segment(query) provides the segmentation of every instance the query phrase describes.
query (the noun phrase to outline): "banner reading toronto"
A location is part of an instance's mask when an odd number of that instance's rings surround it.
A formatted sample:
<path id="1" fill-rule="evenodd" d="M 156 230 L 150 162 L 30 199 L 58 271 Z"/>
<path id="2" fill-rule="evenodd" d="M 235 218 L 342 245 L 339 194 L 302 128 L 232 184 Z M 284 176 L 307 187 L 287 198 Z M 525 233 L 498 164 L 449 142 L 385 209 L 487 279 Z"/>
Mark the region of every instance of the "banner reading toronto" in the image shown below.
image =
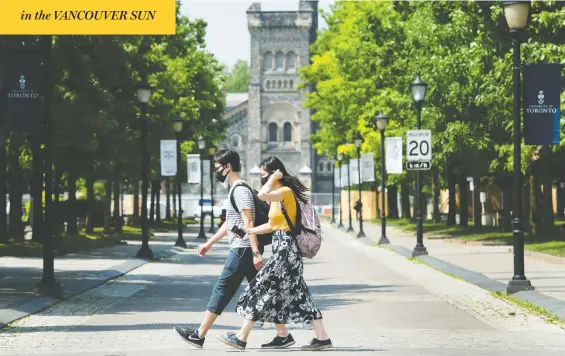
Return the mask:
<path id="1" fill-rule="evenodd" d="M 552 145 L 560 143 L 560 96 L 562 87 L 561 80 L 561 64 L 525 64 L 523 68 L 523 100 L 524 126 L 524 136 L 525 144 L 532 145 Z"/>

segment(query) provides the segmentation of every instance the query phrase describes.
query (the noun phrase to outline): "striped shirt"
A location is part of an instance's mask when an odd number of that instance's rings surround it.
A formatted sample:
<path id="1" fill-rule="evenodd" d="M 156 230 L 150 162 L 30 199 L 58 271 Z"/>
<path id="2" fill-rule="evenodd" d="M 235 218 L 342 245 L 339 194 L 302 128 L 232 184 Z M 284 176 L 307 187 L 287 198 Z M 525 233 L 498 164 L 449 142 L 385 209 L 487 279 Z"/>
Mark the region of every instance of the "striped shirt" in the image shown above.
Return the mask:
<path id="1" fill-rule="evenodd" d="M 255 208 L 253 196 L 249 188 L 242 186 L 235 186 L 240 183 L 246 183 L 242 180 L 238 180 L 232 186 L 236 188 L 231 188 L 228 195 L 228 206 L 226 210 L 226 221 L 227 231 L 230 247 L 231 248 L 240 248 L 251 247 L 249 239 L 247 235 L 243 238 L 241 238 L 236 234 L 231 231 L 231 229 L 234 225 L 242 228 L 244 224 L 241 214 L 242 210 L 247 209 L 251 209 L 253 218 L 254 221 L 255 217 Z M 233 207 L 231 203 L 231 195 L 233 194 L 235 204 L 240 212 L 239 214 Z"/>

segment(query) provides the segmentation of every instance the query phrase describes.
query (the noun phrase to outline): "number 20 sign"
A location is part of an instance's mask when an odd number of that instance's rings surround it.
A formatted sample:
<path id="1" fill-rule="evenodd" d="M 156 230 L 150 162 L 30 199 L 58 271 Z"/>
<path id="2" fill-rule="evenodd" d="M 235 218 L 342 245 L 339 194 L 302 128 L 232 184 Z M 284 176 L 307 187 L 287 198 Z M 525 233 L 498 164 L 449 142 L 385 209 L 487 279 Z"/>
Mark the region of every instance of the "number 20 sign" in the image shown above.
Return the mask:
<path id="1" fill-rule="evenodd" d="M 407 161 L 432 161 L 432 146 L 431 139 L 432 135 L 431 130 L 408 130 L 406 134 L 407 136 Z"/>

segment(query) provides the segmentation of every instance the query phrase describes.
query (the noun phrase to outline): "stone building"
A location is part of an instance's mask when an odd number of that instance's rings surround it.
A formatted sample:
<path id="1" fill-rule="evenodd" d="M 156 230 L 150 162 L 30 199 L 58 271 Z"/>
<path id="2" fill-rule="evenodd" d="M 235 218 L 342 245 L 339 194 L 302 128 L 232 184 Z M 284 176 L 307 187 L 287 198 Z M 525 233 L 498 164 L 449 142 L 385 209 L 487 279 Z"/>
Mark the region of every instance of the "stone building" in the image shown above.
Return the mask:
<path id="1" fill-rule="evenodd" d="M 325 158 L 316 155 L 309 138 L 315 129 L 310 110 L 302 106 L 308 89 L 297 89 L 300 82 L 299 68 L 310 63 L 310 46 L 315 40 L 318 27 L 318 1 L 298 0 L 298 11 L 261 11 L 261 3 L 253 3 L 247 11 L 248 23 L 251 40 L 251 76 L 248 93 L 227 94 L 224 119 L 229 121 L 226 139 L 221 146 L 231 148 L 240 152 L 243 166 L 242 177 L 258 188 L 260 179 L 258 169 L 258 165 L 261 159 L 274 155 L 280 158 L 291 173 L 299 176 L 315 192 L 331 192 L 332 176 L 332 167 Z"/>

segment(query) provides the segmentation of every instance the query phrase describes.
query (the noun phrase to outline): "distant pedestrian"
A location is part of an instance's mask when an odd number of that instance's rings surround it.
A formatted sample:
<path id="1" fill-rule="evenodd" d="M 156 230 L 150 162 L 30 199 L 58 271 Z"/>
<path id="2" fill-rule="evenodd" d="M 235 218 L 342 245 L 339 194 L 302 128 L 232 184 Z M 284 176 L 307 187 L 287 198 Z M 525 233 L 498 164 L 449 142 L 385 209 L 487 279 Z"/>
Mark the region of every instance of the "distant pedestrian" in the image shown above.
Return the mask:
<path id="1" fill-rule="evenodd" d="M 354 210 L 356 211 L 356 216 L 358 222 L 361 218 L 362 210 L 362 204 L 360 200 L 357 200 L 354 206 Z"/>
<path id="2" fill-rule="evenodd" d="M 245 320 L 238 334 L 230 332 L 217 336 L 221 341 L 230 346 L 242 350 L 246 348 L 248 337 L 256 321 L 261 320 L 274 323 L 277 329 L 277 335 L 271 342 L 261 345 L 262 348 L 287 348 L 295 343 L 291 334 L 284 328 L 284 324 L 310 322 L 317 336 L 307 345 L 303 346 L 302 350 L 314 351 L 333 347 L 323 325 L 321 312 L 313 299 L 303 278 L 303 262 L 297 243 L 293 227 L 300 223 L 300 210 L 297 199 L 306 202 L 308 198 L 305 193 L 309 190 L 295 177 L 289 175 L 281 161 L 275 157 L 268 157 L 260 165 L 263 186 L 258 193 L 259 198 L 271 203 L 268 223 L 254 228 L 244 228 L 248 234 L 259 234 L 269 231 L 273 231 L 272 256 L 250 284 L 246 288 L 239 299 L 236 310 Z"/>
<path id="3" fill-rule="evenodd" d="M 241 237 L 232 232 L 232 226 L 242 226 L 249 229 L 254 227 L 254 220 L 256 213 L 256 207 L 253 192 L 240 177 L 240 157 L 236 151 L 223 149 L 217 152 L 214 158 L 216 177 L 218 181 L 231 187 L 228 194 L 228 199 L 233 200 L 236 205 L 228 204 L 226 211 L 226 219 L 216 234 L 198 249 L 199 256 L 203 257 L 215 243 L 224 237 L 228 235 L 230 248 L 224 267 L 215 285 L 202 322 L 199 328 L 175 327 L 175 330 L 183 340 L 198 348 L 202 348 L 205 341 L 206 335 L 218 316 L 222 313 L 237 291 L 244 279 L 250 282 L 254 279 L 258 271 L 263 267 L 262 248 L 259 244 L 256 234 L 246 234 Z"/>

